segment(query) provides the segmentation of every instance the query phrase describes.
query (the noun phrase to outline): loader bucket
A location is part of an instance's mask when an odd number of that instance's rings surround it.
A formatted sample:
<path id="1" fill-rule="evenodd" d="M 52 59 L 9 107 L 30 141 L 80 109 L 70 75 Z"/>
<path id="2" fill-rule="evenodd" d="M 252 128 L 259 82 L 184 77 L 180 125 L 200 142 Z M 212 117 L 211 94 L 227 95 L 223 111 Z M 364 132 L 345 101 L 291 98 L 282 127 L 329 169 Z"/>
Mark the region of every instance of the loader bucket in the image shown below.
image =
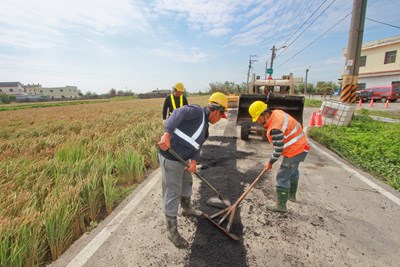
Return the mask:
<path id="1" fill-rule="evenodd" d="M 303 114 L 304 104 L 305 98 L 301 96 L 285 95 L 277 94 L 242 94 L 239 98 L 237 121 L 236 123 L 242 127 L 241 132 L 241 140 L 247 140 L 250 132 L 254 131 L 258 132 L 262 131 L 266 132 L 262 125 L 252 122 L 252 119 L 248 111 L 250 105 L 254 102 L 258 100 L 265 102 L 270 110 L 278 109 L 282 110 L 290 115 L 295 119 L 302 125 L 303 123 Z"/>
<path id="2" fill-rule="evenodd" d="M 228 102 L 228 108 L 237 108 L 238 106 L 238 97 L 239 99 L 238 95 L 234 94 L 229 94 L 227 98 Z"/>

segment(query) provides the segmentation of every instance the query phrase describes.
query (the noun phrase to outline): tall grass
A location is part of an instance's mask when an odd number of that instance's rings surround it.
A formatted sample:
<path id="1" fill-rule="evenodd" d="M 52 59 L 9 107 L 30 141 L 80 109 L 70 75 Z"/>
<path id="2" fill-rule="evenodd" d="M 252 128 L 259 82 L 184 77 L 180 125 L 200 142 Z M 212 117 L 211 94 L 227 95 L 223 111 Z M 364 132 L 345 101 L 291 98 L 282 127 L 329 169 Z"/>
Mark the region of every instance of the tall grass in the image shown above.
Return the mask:
<path id="1" fill-rule="evenodd" d="M 105 213 L 109 214 L 117 204 L 143 180 L 147 172 L 157 167 L 157 143 L 163 131 L 161 116 L 163 99 L 149 99 L 85 104 L 37 109 L 9 111 L 0 111 L 0 231 L 1 237 L 0 266 L 42 266 L 51 261 L 56 259 L 84 232 L 92 225 L 102 219 Z M 197 103 L 203 105 L 207 103 L 207 96 L 199 98 Z M 195 99 L 188 99 L 195 104 Z"/>
<path id="2" fill-rule="evenodd" d="M 52 260 L 56 259 L 72 244 L 73 240 L 74 219 L 79 210 L 80 205 L 75 204 L 80 202 L 79 195 L 79 191 L 77 187 L 69 187 L 59 192 L 55 192 L 47 197 L 44 212 L 44 231 L 50 249 Z"/>
<path id="3" fill-rule="evenodd" d="M 116 172 L 122 183 L 127 184 L 131 184 L 135 182 L 141 182 L 144 174 L 144 156 L 140 155 L 137 151 L 122 151 L 116 155 L 115 164 L 115 168 Z"/>

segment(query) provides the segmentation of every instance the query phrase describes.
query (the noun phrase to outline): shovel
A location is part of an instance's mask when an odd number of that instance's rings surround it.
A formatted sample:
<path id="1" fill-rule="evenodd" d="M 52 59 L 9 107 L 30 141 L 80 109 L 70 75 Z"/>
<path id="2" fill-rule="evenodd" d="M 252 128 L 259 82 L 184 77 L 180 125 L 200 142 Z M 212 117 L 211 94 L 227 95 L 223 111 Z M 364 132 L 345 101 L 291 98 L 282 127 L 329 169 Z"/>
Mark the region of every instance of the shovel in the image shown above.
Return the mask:
<path id="1" fill-rule="evenodd" d="M 208 214 L 203 213 L 203 216 L 216 226 L 231 238 L 235 240 L 239 240 L 239 238 L 235 235 L 231 233 L 230 232 L 236 210 L 238 206 L 242 201 L 248 194 L 252 188 L 253 188 L 265 171 L 265 169 L 263 169 L 261 173 L 259 175 L 245 191 L 234 204 L 210 216 L 206 215 Z M 223 227 L 222 224 L 229 215 L 229 219 L 226 228 Z M 222 216 L 222 218 L 218 220 L 218 222 L 214 221 L 214 218 L 217 218 L 218 216 Z"/>
<path id="2" fill-rule="evenodd" d="M 207 200 L 207 205 L 219 208 L 223 208 L 227 207 L 231 205 L 231 203 L 228 199 L 224 199 L 219 191 L 212 186 L 208 181 L 199 174 L 196 172 L 194 172 L 195 175 L 211 189 L 216 193 L 217 197 L 209 198 L 211 199 Z M 168 151 L 180 162 L 184 165 L 184 166 L 189 167 L 189 166 L 186 161 L 181 158 L 172 148 L 169 148 Z"/>

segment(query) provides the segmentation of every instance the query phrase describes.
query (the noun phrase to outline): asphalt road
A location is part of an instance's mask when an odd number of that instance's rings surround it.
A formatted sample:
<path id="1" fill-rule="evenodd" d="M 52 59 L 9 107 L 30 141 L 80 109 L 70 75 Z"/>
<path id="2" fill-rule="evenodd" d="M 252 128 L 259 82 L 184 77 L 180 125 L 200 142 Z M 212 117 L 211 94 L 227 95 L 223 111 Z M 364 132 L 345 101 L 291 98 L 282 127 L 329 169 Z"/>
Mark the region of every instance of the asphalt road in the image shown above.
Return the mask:
<path id="1" fill-rule="evenodd" d="M 58 260 L 50 266 L 233 266 L 399 266 L 400 236 L 400 194 L 396 191 L 367 174 L 353 167 L 312 141 L 312 148 L 306 160 L 300 167 L 300 181 L 298 197 L 298 203 L 288 203 L 289 212 L 285 214 L 278 214 L 266 211 L 265 205 L 274 199 L 275 177 L 279 162 L 263 178 L 251 191 L 239 207 L 231 232 L 239 236 L 239 241 L 233 241 L 205 219 L 190 219 L 179 216 L 180 231 L 190 241 L 190 248 L 186 250 L 177 250 L 166 237 L 164 218 L 161 209 L 161 183 L 159 170 L 154 171 L 112 214 L 95 229 L 81 238 Z M 228 120 L 213 125 L 210 130 L 210 138 L 203 147 L 204 166 L 199 172 L 234 202 L 256 177 L 269 157 L 272 151 L 268 143 L 262 141 L 260 136 L 254 136 L 247 142 L 240 140 L 240 130 L 235 125 L 235 112 L 229 114 Z M 211 214 L 212 210 L 204 204 L 206 199 L 213 194 L 194 177 L 194 202 L 197 207 Z M 304 125 L 308 122 L 312 112 L 317 109 L 304 109 Z M 223 152 L 215 157 L 215 152 L 218 148 Z"/>

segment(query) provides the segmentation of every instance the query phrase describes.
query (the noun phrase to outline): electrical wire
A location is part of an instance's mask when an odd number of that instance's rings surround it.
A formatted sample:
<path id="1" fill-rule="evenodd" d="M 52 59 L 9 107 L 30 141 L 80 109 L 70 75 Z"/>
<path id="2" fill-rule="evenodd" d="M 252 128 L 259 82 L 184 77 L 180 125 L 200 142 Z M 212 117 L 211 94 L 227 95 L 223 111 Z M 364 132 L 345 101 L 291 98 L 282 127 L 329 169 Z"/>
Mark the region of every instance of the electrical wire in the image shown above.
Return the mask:
<path id="1" fill-rule="evenodd" d="M 283 54 L 287 49 L 289 47 L 306 31 L 314 22 L 324 14 L 327 9 L 331 7 L 331 5 L 337 0 L 333 0 L 317 17 L 298 35 L 294 40 L 281 51 L 279 55 L 276 56 L 276 58 Z M 335 24 L 334 26 L 336 26 Z"/>
<path id="2" fill-rule="evenodd" d="M 400 27 L 398 26 L 393 25 L 386 23 L 375 20 L 368 18 L 365 19 L 378 23 L 382 24 L 396 28 L 399 28 L 400 30 Z"/>
<path id="3" fill-rule="evenodd" d="M 302 28 L 315 13 L 329 0 L 325 0 L 314 12 L 310 15 L 298 29 L 289 37 L 287 42 L 285 42 L 285 45 L 287 45 L 287 44 L 292 37 Z"/>
<path id="4" fill-rule="evenodd" d="M 339 24 L 350 15 L 351 15 L 351 12 L 349 13 L 339 21 L 326 31 L 318 37 L 305 47 L 293 56 L 284 62 L 279 65 L 278 65 L 277 69 L 278 68 L 286 63 L 295 57 L 306 49 L 313 44 L 328 32 Z"/>

